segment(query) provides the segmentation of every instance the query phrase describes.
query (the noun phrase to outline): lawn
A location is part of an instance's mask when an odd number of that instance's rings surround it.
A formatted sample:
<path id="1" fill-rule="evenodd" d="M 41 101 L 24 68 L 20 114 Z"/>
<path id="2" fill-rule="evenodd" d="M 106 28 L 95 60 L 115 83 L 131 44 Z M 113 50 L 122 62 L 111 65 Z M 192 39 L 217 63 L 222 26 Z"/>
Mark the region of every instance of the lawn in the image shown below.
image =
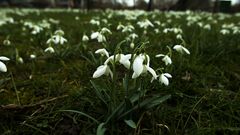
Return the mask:
<path id="1" fill-rule="evenodd" d="M 183 12 L 163 12 L 157 11 L 147 12 L 138 10 L 134 11 L 93 10 L 89 11 L 66 9 L 47 9 L 43 10 L 31 9 L 0 9 L 0 57 L 0 105 L 0 130 L 3 135 L 63 134 L 76 135 L 108 134 L 125 135 L 146 135 L 213 134 L 240 134 L 240 128 L 240 14 L 215 14 L 204 12 L 193 12 L 189 11 Z"/>

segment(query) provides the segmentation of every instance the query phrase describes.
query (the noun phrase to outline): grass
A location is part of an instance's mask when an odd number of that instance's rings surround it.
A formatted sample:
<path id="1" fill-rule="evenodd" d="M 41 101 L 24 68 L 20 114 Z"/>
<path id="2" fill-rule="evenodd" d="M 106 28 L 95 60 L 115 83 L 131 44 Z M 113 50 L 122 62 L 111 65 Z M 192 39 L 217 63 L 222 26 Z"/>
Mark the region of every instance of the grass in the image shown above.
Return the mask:
<path id="1" fill-rule="evenodd" d="M 152 65 L 163 64 L 161 59 L 154 58 L 154 55 L 166 51 L 166 45 L 174 45 L 179 43 L 174 34 L 163 34 L 162 29 L 169 27 L 181 27 L 183 31 L 183 37 L 191 54 L 190 56 L 173 56 L 173 65 L 165 69 L 174 76 L 168 87 L 161 85 L 157 81 L 152 83 L 146 83 L 146 87 L 151 90 L 150 93 L 164 95 L 171 94 L 172 97 L 160 105 L 152 109 L 139 113 L 132 114 L 132 119 L 138 124 L 138 128 L 134 130 L 126 125 L 122 120 L 117 121 L 112 131 L 107 131 L 107 134 L 126 134 L 153 135 L 168 134 L 172 135 L 179 134 L 236 134 L 240 134 L 240 54 L 240 44 L 239 34 L 234 34 L 224 35 L 220 34 L 222 24 L 228 24 L 233 23 L 239 28 L 240 17 L 236 15 L 227 16 L 224 20 L 220 20 L 221 14 L 196 13 L 186 14 L 182 14 L 179 19 L 174 16 L 166 17 L 172 13 L 164 12 L 157 13 L 151 12 L 139 16 L 137 20 L 126 20 L 123 15 L 118 15 L 114 13 L 112 18 L 108 19 L 107 16 L 112 13 L 109 11 L 104 12 L 100 11 L 81 12 L 69 10 L 51 11 L 32 10 L 28 11 L 24 10 L 15 9 L 7 12 L 7 16 L 14 18 L 15 23 L 8 23 L 0 26 L 0 44 L 8 37 L 11 42 L 11 46 L 0 45 L 0 54 L 8 57 L 12 60 L 6 63 L 9 72 L 0 74 L 0 118 L 0 130 L 3 135 L 14 134 L 69 134 L 73 135 L 78 134 L 95 134 L 99 123 L 106 117 L 106 109 L 94 93 L 94 89 L 90 82 L 93 73 L 100 62 L 98 61 L 92 62 L 98 57 L 90 53 L 103 46 L 92 40 L 87 43 L 87 48 L 83 48 L 82 36 L 84 33 L 88 35 L 100 28 L 96 26 L 89 24 L 90 18 L 96 18 L 107 19 L 109 23 L 102 26 L 109 27 L 113 34 L 107 37 L 108 41 L 109 51 L 112 53 L 116 46 L 126 35 L 116 30 L 117 25 L 121 22 L 126 25 L 129 22 L 133 24 L 136 32 L 141 38 L 137 39 L 136 44 L 146 41 L 150 41 L 149 46 L 146 50 L 150 52 L 153 59 L 151 61 Z M 47 48 L 46 42 L 54 31 L 59 28 L 63 30 L 68 43 L 55 49 L 60 53 L 50 54 L 44 53 L 44 49 Z M 50 22 L 49 18 L 60 20 L 59 24 L 50 23 L 52 27 L 36 35 L 30 35 L 31 31 L 27 29 L 23 32 L 23 21 L 40 22 L 44 19 Z M 167 24 L 163 27 L 159 27 L 160 33 L 155 35 L 154 29 L 149 28 L 147 36 L 143 34 L 143 30 L 136 25 L 137 21 L 146 18 L 152 21 L 157 20 Z M 202 17 L 199 21 L 205 24 L 209 23 L 213 28 L 209 31 L 201 28 L 197 26 L 197 22 L 188 27 L 186 19 L 189 15 Z M 15 59 L 16 51 L 17 47 L 19 54 L 24 60 L 24 64 L 17 63 Z M 206 19 L 210 16 L 219 22 L 215 24 Z M 33 53 L 37 55 L 37 59 L 31 60 L 28 56 Z M 166 23 L 169 18 L 173 21 L 170 23 Z M 96 80 L 97 83 L 105 83 L 100 80 Z M 1 14 L 5 11 L 1 9 Z M 78 16 L 79 20 L 74 19 Z"/>

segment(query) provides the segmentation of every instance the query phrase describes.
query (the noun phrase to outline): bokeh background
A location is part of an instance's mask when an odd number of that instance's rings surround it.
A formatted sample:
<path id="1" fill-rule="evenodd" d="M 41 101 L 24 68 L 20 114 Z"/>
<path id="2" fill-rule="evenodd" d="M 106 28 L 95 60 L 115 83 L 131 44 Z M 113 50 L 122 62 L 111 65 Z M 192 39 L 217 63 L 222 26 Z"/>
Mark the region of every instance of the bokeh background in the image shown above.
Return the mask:
<path id="1" fill-rule="evenodd" d="M 135 9 L 152 10 L 156 9 L 163 10 L 196 10 L 214 12 L 225 12 L 232 13 L 239 12 L 240 10 L 240 0 L 0 0 L 0 6 L 1 8 L 6 7 L 16 7 L 39 8 L 70 8 L 93 9 L 109 9 L 107 8 L 116 9 Z"/>

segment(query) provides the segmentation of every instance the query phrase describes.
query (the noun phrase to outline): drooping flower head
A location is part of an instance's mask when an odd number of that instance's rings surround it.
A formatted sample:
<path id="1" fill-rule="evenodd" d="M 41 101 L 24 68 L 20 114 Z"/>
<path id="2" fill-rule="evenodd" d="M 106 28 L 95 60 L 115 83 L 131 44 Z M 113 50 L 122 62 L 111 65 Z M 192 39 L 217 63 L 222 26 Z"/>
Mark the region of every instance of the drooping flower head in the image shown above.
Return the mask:
<path id="1" fill-rule="evenodd" d="M 3 72 L 7 72 L 7 68 L 6 65 L 1 61 L 9 61 L 10 59 L 4 56 L 0 56 L 0 71 Z"/>

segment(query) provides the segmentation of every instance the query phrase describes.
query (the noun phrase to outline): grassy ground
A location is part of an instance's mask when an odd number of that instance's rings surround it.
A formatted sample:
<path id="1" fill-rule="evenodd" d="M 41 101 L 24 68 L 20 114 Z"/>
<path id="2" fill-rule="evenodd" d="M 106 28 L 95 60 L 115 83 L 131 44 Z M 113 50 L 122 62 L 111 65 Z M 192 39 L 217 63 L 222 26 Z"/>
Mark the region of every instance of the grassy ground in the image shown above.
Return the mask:
<path id="1" fill-rule="evenodd" d="M 175 45 L 180 43 L 173 33 L 163 34 L 164 28 L 179 27 L 184 31 L 182 35 L 192 55 L 176 56 L 172 56 L 173 64 L 165 70 L 169 71 L 173 76 L 168 87 L 161 85 L 158 82 L 146 83 L 146 87 L 151 90 L 149 94 L 158 94 L 165 95 L 170 94 L 171 98 L 156 107 L 149 110 L 143 110 L 134 112 L 131 117 L 138 125 L 138 129 L 133 129 L 124 124 L 123 120 L 113 121 L 111 130 L 107 130 L 106 134 L 139 134 L 143 135 L 174 134 L 240 134 L 240 127 L 240 43 L 239 34 L 232 33 L 224 35 L 220 33 L 223 24 L 228 24 L 233 23 L 236 27 L 240 27 L 240 17 L 236 15 L 209 14 L 205 13 L 186 13 L 180 14 L 178 19 L 173 13 L 164 12 L 158 13 L 153 12 L 141 14 L 136 20 L 127 20 L 123 15 L 119 15 L 110 11 L 103 12 L 99 11 L 83 12 L 67 10 L 61 11 L 15 10 L 7 12 L 7 17 L 14 18 L 14 23 L 7 23 L 0 26 L 0 55 L 6 56 L 12 59 L 8 62 L 4 62 L 8 68 L 8 72 L 0 74 L 0 130 L 3 135 L 14 134 L 22 134 L 26 135 L 41 134 L 69 134 L 73 135 L 78 134 L 95 134 L 98 126 L 98 124 L 88 117 L 84 116 L 81 112 L 89 115 L 100 122 L 105 119 L 107 109 L 93 91 L 94 88 L 90 82 L 93 73 L 99 65 L 99 61 L 93 62 L 99 56 L 90 54 L 95 50 L 104 47 L 94 40 L 90 40 L 87 44 L 82 42 L 82 37 L 84 33 L 89 36 L 94 31 L 99 30 L 98 26 L 88 24 L 92 18 L 99 18 L 101 22 L 101 27 L 108 27 L 113 33 L 107 37 L 108 43 L 108 51 L 113 52 L 117 44 L 127 35 L 116 30 L 117 25 L 121 22 L 123 24 L 131 23 L 136 28 L 135 32 L 141 37 L 135 41 L 135 45 L 148 40 L 150 47 L 146 49 L 152 57 L 151 65 L 163 64 L 162 60 L 154 57 L 154 55 L 166 51 L 166 45 Z M 57 52 L 54 54 L 45 53 L 44 49 L 48 47 L 46 42 L 56 29 L 62 29 L 65 33 L 64 37 L 69 41 L 66 44 L 55 48 Z M 158 27 L 160 32 L 156 34 L 153 28 L 149 28 L 146 33 L 136 25 L 138 21 L 147 18 L 153 22 L 157 20 L 167 25 Z M 24 27 L 23 23 L 27 21 L 37 23 L 42 22 L 43 18 L 52 26 L 35 35 L 31 34 L 31 30 Z M 190 26 L 187 25 L 187 16 L 199 16 L 202 17 Z M 24 64 L 20 64 L 15 60 L 16 56 L 16 47 L 19 54 L 24 60 Z M 211 30 L 204 29 L 199 26 L 199 22 L 206 24 L 211 24 Z M 11 42 L 11 46 L 5 46 L 2 43 L 7 37 Z M 33 60 L 29 58 L 29 54 L 36 54 L 37 58 Z M 103 23 L 100 19 L 107 19 L 108 23 Z M 97 80 L 96 83 L 105 83 L 104 80 Z M 59 24 L 48 19 L 59 20 Z M 207 19 L 211 16 L 217 22 Z M 109 14 L 113 14 L 113 18 L 108 18 Z"/>

